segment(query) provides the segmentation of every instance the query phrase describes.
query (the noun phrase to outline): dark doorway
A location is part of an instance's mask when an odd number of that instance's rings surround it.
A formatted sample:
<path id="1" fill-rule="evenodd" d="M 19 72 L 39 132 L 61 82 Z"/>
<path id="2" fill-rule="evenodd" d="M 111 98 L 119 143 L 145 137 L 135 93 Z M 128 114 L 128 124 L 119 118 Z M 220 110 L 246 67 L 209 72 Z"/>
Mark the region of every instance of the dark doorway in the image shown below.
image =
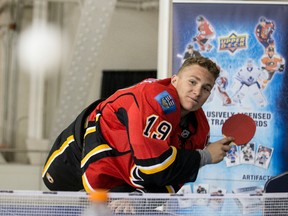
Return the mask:
<path id="1" fill-rule="evenodd" d="M 120 71 L 104 70 L 103 72 L 102 81 L 101 94 L 101 98 L 106 98 L 112 94 L 117 90 L 123 88 L 128 87 L 142 81 L 143 80 L 147 78 L 156 78 L 157 74 L 157 70 L 150 70 L 124 71 Z"/>

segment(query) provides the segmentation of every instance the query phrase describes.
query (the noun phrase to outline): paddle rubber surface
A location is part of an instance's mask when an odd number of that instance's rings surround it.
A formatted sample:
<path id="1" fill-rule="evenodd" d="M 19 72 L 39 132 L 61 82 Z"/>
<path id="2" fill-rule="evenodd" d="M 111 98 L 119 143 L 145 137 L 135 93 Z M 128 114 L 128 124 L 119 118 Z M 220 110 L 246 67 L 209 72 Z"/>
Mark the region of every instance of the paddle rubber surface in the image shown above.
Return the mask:
<path id="1" fill-rule="evenodd" d="M 256 131 L 256 124 L 254 120 L 249 116 L 245 114 L 235 114 L 228 118 L 224 123 L 222 127 L 222 134 L 227 137 L 230 136 L 230 137 L 234 137 L 235 141 L 233 142 L 237 145 L 244 145 L 246 144 L 253 138 Z"/>

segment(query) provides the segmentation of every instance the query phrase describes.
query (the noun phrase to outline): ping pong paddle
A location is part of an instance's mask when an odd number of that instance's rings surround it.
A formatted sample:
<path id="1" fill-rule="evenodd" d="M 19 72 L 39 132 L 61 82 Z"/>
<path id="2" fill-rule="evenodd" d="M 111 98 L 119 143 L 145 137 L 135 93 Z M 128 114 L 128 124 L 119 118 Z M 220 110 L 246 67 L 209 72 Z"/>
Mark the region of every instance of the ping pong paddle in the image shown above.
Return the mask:
<path id="1" fill-rule="evenodd" d="M 230 137 L 234 137 L 234 143 L 237 145 L 244 145 L 248 143 L 253 137 L 256 131 L 256 124 L 254 120 L 249 116 L 245 114 L 235 114 L 228 118 L 224 123 L 222 127 L 222 134 L 227 137 L 230 136 Z"/>

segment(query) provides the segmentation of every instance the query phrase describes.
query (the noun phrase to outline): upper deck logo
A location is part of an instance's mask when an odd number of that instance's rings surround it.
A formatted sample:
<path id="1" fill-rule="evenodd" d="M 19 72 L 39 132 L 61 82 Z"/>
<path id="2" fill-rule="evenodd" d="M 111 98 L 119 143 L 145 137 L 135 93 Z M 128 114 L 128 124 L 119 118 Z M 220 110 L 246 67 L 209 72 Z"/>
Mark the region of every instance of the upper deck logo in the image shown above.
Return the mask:
<path id="1" fill-rule="evenodd" d="M 234 33 L 233 32 L 230 36 L 226 37 L 220 37 L 219 40 L 220 47 L 219 48 L 220 51 L 224 51 L 227 50 L 233 53 L 238 49 L 242 49 L 247 48 L 247 40 L 248 36 L 246 35 L 237 35 Z"/>

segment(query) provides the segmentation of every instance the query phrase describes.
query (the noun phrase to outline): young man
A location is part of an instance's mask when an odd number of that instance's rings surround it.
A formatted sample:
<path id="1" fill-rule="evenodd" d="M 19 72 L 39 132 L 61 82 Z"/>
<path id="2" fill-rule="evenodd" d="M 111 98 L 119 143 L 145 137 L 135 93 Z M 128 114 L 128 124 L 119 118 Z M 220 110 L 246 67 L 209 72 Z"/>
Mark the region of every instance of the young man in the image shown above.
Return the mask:
<path id="1" fill-rule="evenodd" d="M 84 188 L 88 193 L 100 188 L 112 191 L 130 192 L 136 189 L 141 189 L 148 192 L 176 192 L 183 183 L 196 180 L 199 168 L 206 164 L 217 163 L 221 161 L 229 150 L 229 143 L 234 140 L 229 136 L 214 143 L 207 145 L 209 134 L 209 124 L 201 107 L 207 99 L 219 73 L 219 69 L 213 61 L 203 57 L 188 58 L 183 64 L 178 73 L 170 78 L 161 80 L 149 79 L 131 87 L 119 90 L 104 101 L 97 101 L 82 112 L 72 124 L 59 135 L 50 152 L 42 174 L 43 179 L 46 185 L 50 190 L 67 191 L 76 191 Z"/>

